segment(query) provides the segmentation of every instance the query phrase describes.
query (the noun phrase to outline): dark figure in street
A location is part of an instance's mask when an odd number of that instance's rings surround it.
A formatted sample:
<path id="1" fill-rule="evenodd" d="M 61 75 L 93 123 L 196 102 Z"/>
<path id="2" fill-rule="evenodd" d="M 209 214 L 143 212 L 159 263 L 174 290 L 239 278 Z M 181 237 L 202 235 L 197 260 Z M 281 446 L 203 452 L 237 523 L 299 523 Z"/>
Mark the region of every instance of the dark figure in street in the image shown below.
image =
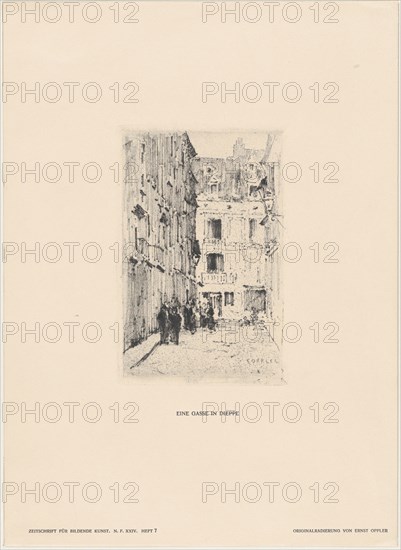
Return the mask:
<path id="1" fill-rule="evenodd" d="M 191 317 L 192 311 L 190 303 L 187 301 L 183 309 L 184 325 L 184 329 L 186 330 L 190 330 Z"/>
<path id="2" fill-rule="evenodd" d="M 157 320 L 159 324 L 160 334 L 160 344 L 169 344 L 170 322 L 169 316 L 170 317 L 167 305 L 163 304 L 161 307 L 160 311 L 157 316 Z"/>
<path id="3" fill-rule="evenodd" d="M 174 306 L 171 311 L 169 315 L 169 319 L 171 328 L 171 339 L 177 346 L 179 343 L 179 335 L 181 327 L 181 323 L 182 319 L 177 307 L 175 306 Z"/>
<path id="4" fill-rule="evenodd" d="M 255 307 L 252 307 L 251 314 L 251 322 L 253 325 L 257 324 L 259 319 L 258 317 L 258 313 Z"/>
<path id="5" fill-rule="evenodd" d="M 189 321 L 189 329 L 191 333 L 192 334 L 193 334 L 197 331 L 196 324 L 196 301 L 193 299 L 191 302 L 190 308 Z"/>
<path id="6" fill-rule="evenodd" d="M 199 317 L 199 324 L 200 328 L 202 328 L 206 327 L 207 322 L 206 309 L 203 304 L 199 301 L 198 303 Z"/>
<path id="7" fill-rule="evenodd" d="M 207 325 L 210 331 L 215 329 L 214 310 L 211 300 L 208 304 L 207 309 Z"/>

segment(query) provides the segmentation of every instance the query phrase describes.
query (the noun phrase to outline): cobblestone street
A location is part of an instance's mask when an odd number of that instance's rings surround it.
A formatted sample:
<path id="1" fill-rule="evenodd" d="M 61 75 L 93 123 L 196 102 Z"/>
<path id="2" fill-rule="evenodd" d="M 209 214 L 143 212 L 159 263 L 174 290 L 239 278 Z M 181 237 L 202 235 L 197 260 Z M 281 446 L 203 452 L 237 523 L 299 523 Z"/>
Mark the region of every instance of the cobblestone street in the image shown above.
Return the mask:
<path id="1" fill-rule="evenodd" d="M 124 365 L 127 373 L 136 376 L 181 377 L 193 382 L 204 380 L 218 381 L 244 382 L 274 385 L 279 385 L 284 383 L 279 359 L 280 355 L 277 345 L 270 340 L 267 330 L 256 329 L 252 327 L 238 327 L 227 329 L 222 325 L 213 332 L 206 329 L 199 329 L 194 335 L 187 331 L 181 331 L 179 344 L 158 345 L 159 339 L 159 334 L 153 335 L 147 345 L 147 349 L 139 350 L 146 342 L 127 351 L 124 357 Z"/>

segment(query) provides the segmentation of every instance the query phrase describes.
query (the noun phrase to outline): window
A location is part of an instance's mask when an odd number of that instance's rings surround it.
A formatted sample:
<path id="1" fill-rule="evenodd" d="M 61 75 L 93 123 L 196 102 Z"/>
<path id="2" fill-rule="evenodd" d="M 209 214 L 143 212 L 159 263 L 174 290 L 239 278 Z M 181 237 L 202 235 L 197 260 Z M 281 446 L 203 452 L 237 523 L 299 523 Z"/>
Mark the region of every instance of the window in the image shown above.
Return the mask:
<path id="1" fill-rule="evenodd" d="M 210 238 L 217 239 L 221 239 L 222 235 L 222 220 L 220 219 L 211 219 L 209 220 L 208 221 L 208 237 Z"/>
<path id="2" fill-rule="evenodd" d="M 224 258 L 222 254 L 218 254 L 210 253 L 212 254 L 207 254 L 207 272 L 210 273 L 219 273 L 224 271 Z"/>
<path id="3" fill-rule="evenodd" d="M 251 185 L 249 188 L 249 195 L 253 197 L 258 197 L 258 190 L 257 192 L 258 186 Z"/>
<path id="4" fill-rule="evenodd" d="M 245 294 L 245 300 L 244 309 L 251 312 L 254 308 L 258 312 L 263 312 L 266 308 L 266 290 L 262 289 L 246 289 Z"/>
<path id="5" fill-rule="evenodd" d="M 224 295 L 224 305 L 227 306 L 233 306 L 234 304 L 234 293 L 232 292 L 225 292 Z"/>
<path id="6" fill-rule="evenodd" d="M 213 194 L 217 194 L 218 190 L 218 185 L 216 184 L 212 184 L 210 187 L 210 193 Z"/>
<path id="7" fill-rule="evenodd" d="M 145 149 L 145 145 L 143 142 L 141 145 L 141 163 L 145 162 L 144 161 Z"/>
<path id="8" fill-rule="evenodd" d="M 256 232 L 256 228 L 257 220 L 255 219 L 249 219 L 249 239 L 252 240 L 255 236 Z"/>

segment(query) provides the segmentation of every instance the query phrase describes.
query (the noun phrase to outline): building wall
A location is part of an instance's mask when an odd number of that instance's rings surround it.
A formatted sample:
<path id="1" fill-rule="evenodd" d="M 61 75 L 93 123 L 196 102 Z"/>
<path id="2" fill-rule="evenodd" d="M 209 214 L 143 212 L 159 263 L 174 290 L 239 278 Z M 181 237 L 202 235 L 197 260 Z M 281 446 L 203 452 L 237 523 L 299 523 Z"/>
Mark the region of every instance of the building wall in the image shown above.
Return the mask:
<path id="1" fill-rule="evenodd" d="M 187 298 L 193 298 L 197 295 L 195 274 L 196 254 L 196 181 L 191 169 L 191 160 L 196 154 L 187 134 L 147 134 L 128 137 L 125 141 L 125 183 L 124 206 L 125 215 L 124 232 L 124 249 L 126 260 L 124 264 L 125 290 L 125 348 L 135 345 L 157 330 L 157 315 L 163 302 L 179 301 L 182 305 Z"/>
<path id="2" fill-rule="evenodd" d="M 272 142 L 270 135 L 265 150 L 246 149 L 244 144 L 240 139 L 234 144 L 232 157 L 224 158 L 195 158 L 192 163 L 197 182 L 199 208 L 197 212 L 197 232 L 202 254 L 197 270 L 197 276 L 200 284 L 199 295 L 201 300 L 208 298 L 212 299 L 217 315 L 227 318 L 242 318 L 250 315 L 253 306 L 271 319 L 276 306 L 279 283 L 278 259 L 276 254 L 270 252 L 278 241 L 279 230 L 278 221 L 278 190 L 279 164 L 277 159 L 273 160 L 270 157 Z M 216 236 L 211 228 L 214 220 L 221 220 Z M 207 261 L 210 254 L 219 254 L 218 263 Z"/>

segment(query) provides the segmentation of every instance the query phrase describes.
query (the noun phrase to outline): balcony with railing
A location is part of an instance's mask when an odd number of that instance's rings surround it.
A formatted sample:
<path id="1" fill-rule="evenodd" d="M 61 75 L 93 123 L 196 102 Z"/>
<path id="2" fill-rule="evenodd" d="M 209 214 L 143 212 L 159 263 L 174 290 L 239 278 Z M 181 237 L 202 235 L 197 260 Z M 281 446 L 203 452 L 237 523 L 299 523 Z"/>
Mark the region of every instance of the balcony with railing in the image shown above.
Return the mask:
<path id="1" fill-rule="evenodd" d="M 206 244 L 221 245 L 223 241 L 222 240 L 221 238 L 204 238 L 203 242 Z"/>
<path id="2" fill-rule="evenodd" d="M 202 244 L 202 249 L 204 253 L 215 252 L 221 252 L 224 245 L 224 241 L 222 239 L 214 238 L 204 238 Z"/>
<path id="3" fill-rule="evenodd" d="M 229 284 L 235 282 L 236 276 L 234 273 L 220 272 L 201 272 L 201 282 L 204 284 Z"/>

